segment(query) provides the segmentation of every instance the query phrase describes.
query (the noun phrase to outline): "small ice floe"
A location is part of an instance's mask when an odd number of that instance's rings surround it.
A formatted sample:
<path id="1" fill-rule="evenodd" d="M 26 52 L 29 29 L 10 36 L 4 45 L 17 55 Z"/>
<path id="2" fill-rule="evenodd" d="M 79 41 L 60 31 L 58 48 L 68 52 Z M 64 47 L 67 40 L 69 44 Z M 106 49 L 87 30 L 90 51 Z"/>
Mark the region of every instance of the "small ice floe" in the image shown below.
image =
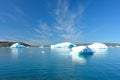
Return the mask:
<path id="1" fill-rule="evenodd" d="M 108 46 L 102 43 L 93 43 L 93 44 L 88 46 L 89 48 L 94 49 L 108 49 Z"/>
<path id="2" fill-rule="evenodd" d="M 51 48 L 69 48 L 70 49 L 74 47 L 75 45 L 75 44 L 68 42 L 63 42 L 65 43 L 54 44 L 56 45 L 51 45 Z"/>
<path id="3" fill-rule="evenodd" d="M 42 45 L 38 48 L 43 48 L 45 46 Z"/>
<path id="4" fill-rule="evenodd" d="M 12 45 L 11 44 L 10 48 L 25 48 L 25 46 L 18 43 L 16 43 Z"/>
<path id="5" fill-rule="evenodd" d="M 85 46 L 77 46 L 79 47 L 74 47 L 70 50 L 72 50 L 71 53 L 71 54 L 84 55 L 92 55 L 94 53 L 89 47 Z"/>
<path id="6" fill-rule="evenodd" d="M 120 47 L 118 44 L 116 47 Z"/>
<path id="7" fill-rule="evenodd" d="M 45 51 L 41 51 L 41 53 L 45 53 Z"/>

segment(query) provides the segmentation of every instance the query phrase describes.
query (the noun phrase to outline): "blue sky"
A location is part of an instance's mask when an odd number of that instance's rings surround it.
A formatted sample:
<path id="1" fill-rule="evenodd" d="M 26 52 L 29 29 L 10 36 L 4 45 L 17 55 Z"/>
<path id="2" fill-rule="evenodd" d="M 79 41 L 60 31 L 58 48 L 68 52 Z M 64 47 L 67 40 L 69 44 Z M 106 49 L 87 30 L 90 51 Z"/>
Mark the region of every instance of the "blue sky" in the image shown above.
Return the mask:
<path id="1" fill-rule="evenodd" d="M 61 42 L 69 41 L 73 43 L 84 43 L 105 42 L 109 42 L 120 43 L 120 35 L 119 37 L 120 31 L 120 0 L 0 0 L 0 41 L 6 40 L 9 41 L 19 41 L 26 42 L 32 44 L 38 45 L 43 44 L 53 44 Z"/>

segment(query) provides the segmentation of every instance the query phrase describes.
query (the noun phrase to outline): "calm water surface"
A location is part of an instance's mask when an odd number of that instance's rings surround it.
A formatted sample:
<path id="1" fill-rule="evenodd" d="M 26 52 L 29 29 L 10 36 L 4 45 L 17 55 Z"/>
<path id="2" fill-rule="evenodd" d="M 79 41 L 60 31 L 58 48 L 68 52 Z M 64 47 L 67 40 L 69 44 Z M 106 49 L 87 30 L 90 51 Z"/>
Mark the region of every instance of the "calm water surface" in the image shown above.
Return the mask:
<path id="1" fill-rule="evenodd" d="M 0 48 L 0 80 L 120 80 L 120 48 L 109 48 L 107 52 L 106 50 L 98 51 L 90 56 L 79 56 L 71 54 L 70 53 L 69 51 L 61 50 L 52 50 L 49 48 L 28 48 L 16 49 L 4 48 Z"/>

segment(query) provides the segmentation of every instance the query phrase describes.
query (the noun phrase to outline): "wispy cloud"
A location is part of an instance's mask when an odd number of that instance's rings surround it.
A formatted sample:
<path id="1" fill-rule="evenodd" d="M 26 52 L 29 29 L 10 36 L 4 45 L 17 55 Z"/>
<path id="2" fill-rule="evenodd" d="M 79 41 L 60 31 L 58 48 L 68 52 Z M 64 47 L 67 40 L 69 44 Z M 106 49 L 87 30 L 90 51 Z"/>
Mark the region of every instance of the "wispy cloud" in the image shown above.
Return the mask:
<path id="1" fill-rule="evenodd" d="M 1 13 L 0 15 L 2 16 L 2 20 L 4 18 L 8 18 L 14 21 L 17 21 L 17 17 L 12 14 L 8 13 Z"/>
<path id="2" fill-rule="evenodd" d="M 48 39 L 52 36 L 52 30 L 46 23 L 40 22 L 38 26 L 34 28 L 34 31 L 38 33 L 36 35 L 41 39 L 47 40 Z"/>
<path id="3" fill-rule="evenodd" d="M 69 0 L 57 0 L 57 4 L 56 4 L 54 9 L 50 13 L 51 16 L 53 16 L 53 18 L 55 21 L 50 25 L 49 25 L 50 23 L 44 21 L 44 22 L 40 19 L 39 23 L 32 29 L 34 30 L 27 31 L 25 32 L 29 32 L 30 38 L 29 36 L 26 40 L 26 37 L 24 35 L 20 34 L 16 36 L 15 34 L 12 34 L 12 37 L 8 36 L 6 36 L 6 39 L 17 41 L 20 41 L 25 40 L 23 41 L 28 43 L 35 44 L 51 44 L 55 42 L 69 41 L 72 42 L 79 42 L 81 38 L 81 30 L 80 30 L 82 26 L 79 25 L 81 20 L 82 14 L 84 13 L 85 7 L 85 6 L 81 4 L 77 5 L 76 10 L 72 10 L 70 9 L 71 3 L 70 5 Z M 20 20 L 23 25 L 27 24 L 27 19 L 25 18 L 29 18 L 28 17 L 22 9 L 12 3 L 12 8 L 14 12 L 14 14 L 10 13 L 4 13 L 4 15 L 10 18 L 15 21 L 19 20 L 17 21 L 19 22 Z M 15 14 L 17 15 L 14 15 Z"/>
<path id="4" fill-rule="evenodd" d="M 38 37 L 39 37 L 40 40 L 38 41 L 41 41 L 45 43 L 44 40 L 48 42 L 50 42 L 48 43 L 55 41 L 52 39 L 56 39 L 56 41 L 64 41 L 79 42 L 81 38 L 81 26 L 78 26 L 79 23 L 76 22 L 81 22 L 76 20 L 81 20 L 81 17 L 85 9 L 85 7 L 84 6 L 80 4 L 81 5 L 77 5 L 77 7 L 76 11 L 72 10 L 70 10 L 69 6 L 70 8 L 70 5 L 69 0 L 58 0 L 55 8 L 53 9 L 52 14 L 53 17 L 55 21 L 52 25 L 52 26 L 49 25 L 48 27 L 47 22 L 40 22 L 37 27 L 34 28 L 34 31 L 38 34 L 34 34 Z"/>
<path id="5" fill-rule="evenodd" d="M 10 9 L 6 11 L 6 8 L 5 10 L 1 10 L 0 17 L 1 22 L 0 23 L 2 24 L 1 27 L 5 27 L 1 29 L 4 29 L 2 30 L 4 31 L 0 30 L 1 31 L 3 32 L 0 32 L 0 33 L 4 33 L 4 34 L 1 38 L 0 36 L 1 40 L 18 41 L 24 41 L 22 42 L 26 41 L 27 35 L 26 37 L 27 32 L 26 34 L 24 31 L 25 35 L 22 34 L 23 29 L 25 31 L 26 28 L 27 30 L 26 26 L 27 27 L 26 25 L 31 24 L 28 20 L 29 17 L 27 15 L 22 9 L 22 8 L 19 7 L 21 6 L 16 5 L 10 1 L 8 6 L 9 6 L 8 9 Z M 6 27 L 8 30 L 6 31 L 8 31 L 6 34 L 5 29 Z M 19 25 L 17 26 L 16 26 L 18 23 Z M 22 29 L 19 28 L 21 27 Z M 22 25 L 20 26 L 19 26 L 20 25 Z"/>
<path id="6" fill-rule="evenodd" d="M 22 8 L 12 3 L 11 4 L 12 8 L 14 12 L 14 15 L 17 15 L 15 16 L 20 23 L 21 21 L 21 24 L 27 25 L 29 22 L 30 17 L 29 19 L 29 17 Z"/>
<path id="7" fill-rule="evenodd" d="M 27 42 L 35 45 L 41 45 L 39 44 L 43 45 L 48 44 L 49 45 L 53 43 L 52 39 L 53 33 L 53 31 L 50 26 L 46 25 L 48 24 L 41 21 L 39 21 L 38 25 L 31 30 L 33 31 L 28 31 L 29 35 L 30 33 L 31 35 L 27 40 Z"/>
<path id="8" fill-rule="evenodd" d="M 26 17 L 27 16 L 24 11 L 17 6 L 13 4 L 12 6 L 16 13 L 22 16 Z"/>
<path id="9" fill-rule="evenodd" d="M 1 11 L 0 15 L 3 16 L 2 19 L 5 20 L 6 18 L 13 21 L 17 22 L 17 21 L 21 22 L 19 21 L 23 22 L 21 21 L 27 21 L 26 18 L 28 18 L 28 17 L 22 9 L 18 6 L 13 3 L 11 2 L 13 1 L 8 1 L 9 4 L 5 5 L 10 7 L 7 7 L 8 8 L 7 12 L 6 9 L 5 10 L 1 10 Z M 5 8 L 7 8 L 5 7 L 3 7 Z M 6 3 L 7 3 L 7 2 L 6 1 Z"/>
<path id="10" fill-rule="evenodd" d="M 76 11 L 73 11 L 69 9 L 70 3 L 69 5 L 69 1 L 65 1 L 59 0 L 57 4 L 57 7 L 54 11 L 56 22 L 57 26 L 55 26 L 56 30 L 60 32 L 59 36 L 63 39 L 67 41 L 75 42 L 79 42 L 81 38 L 81 31 L 80 29 L 81 27 L 79 23 L 79 27 L 77 21 L 78 20 L 79 20 L 78 22 L 80 22 L 82 15 L 85 9 L 85 7 L 81 4 L 77 5 L 77 7 Z"/>

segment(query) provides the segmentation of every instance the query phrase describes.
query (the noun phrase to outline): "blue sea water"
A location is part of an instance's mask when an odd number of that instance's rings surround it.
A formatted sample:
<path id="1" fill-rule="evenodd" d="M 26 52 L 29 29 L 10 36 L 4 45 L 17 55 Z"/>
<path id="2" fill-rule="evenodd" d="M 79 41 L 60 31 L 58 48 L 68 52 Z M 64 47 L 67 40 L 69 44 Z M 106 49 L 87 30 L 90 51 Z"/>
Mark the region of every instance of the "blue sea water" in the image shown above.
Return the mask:
<path id="1" fill-rule="evenodd" d="M 92 55 L 87 56 L 79 56 L 72 54 L 70 54 L 70 52 L 63 49 L 64 50 L 52 50 L 49 48 L 24 48 L 16 49 L 4 48 L 0 48 L 0 80 L 120 80 L 120 48 L 110 48 L 106 51 L 107 50 L 102 50 L 97 52 Z"/>

